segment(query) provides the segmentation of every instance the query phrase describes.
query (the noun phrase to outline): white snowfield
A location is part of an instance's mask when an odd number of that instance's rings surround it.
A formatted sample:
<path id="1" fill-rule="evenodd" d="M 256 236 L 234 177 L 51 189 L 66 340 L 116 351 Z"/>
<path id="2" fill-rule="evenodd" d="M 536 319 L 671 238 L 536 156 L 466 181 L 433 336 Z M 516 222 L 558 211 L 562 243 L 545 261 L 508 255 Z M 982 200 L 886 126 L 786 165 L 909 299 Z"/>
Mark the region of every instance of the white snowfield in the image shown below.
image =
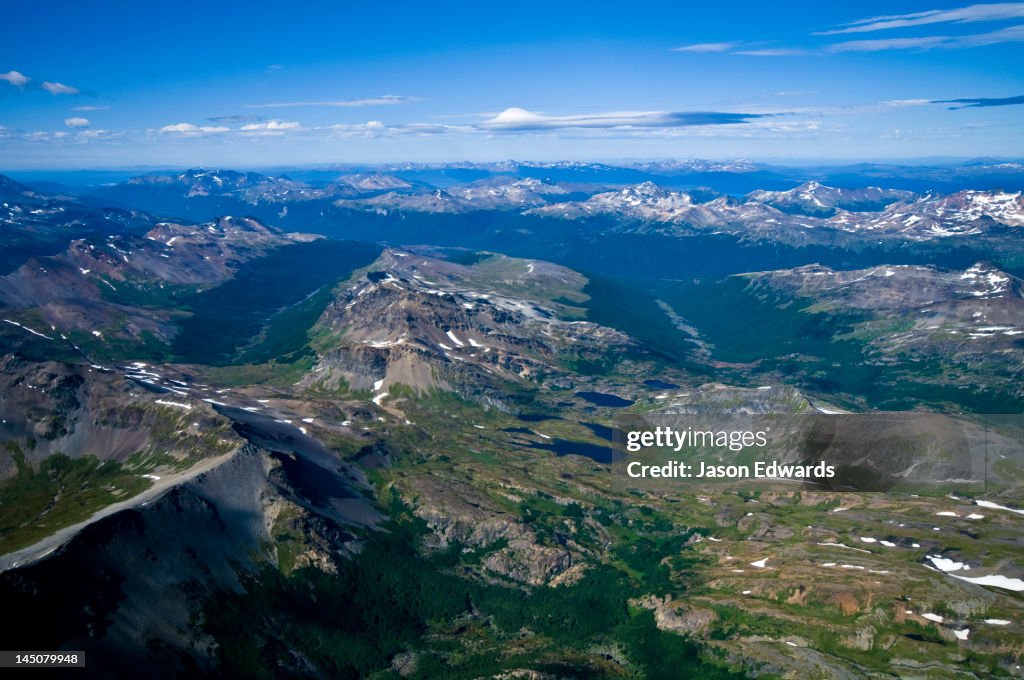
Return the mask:
<path id="1" fill-rule="evenodd" d="M 1024 592 L 1024 580 L 1017 578 L 1012 578 L 997 574 L 975 577 L 968 577 L 949 574 L 953 577 L 974 584 L 994 587 L 1009 590 L 1016 592 Z"/>
<path id="2" fill-rule="evenodd" d="M 928 555 L 927 557 L 933 564 L 936 568 L 944 572 L 950 572 L 970 569 L 970 567 L 961 562 L 935 555 Z"/>

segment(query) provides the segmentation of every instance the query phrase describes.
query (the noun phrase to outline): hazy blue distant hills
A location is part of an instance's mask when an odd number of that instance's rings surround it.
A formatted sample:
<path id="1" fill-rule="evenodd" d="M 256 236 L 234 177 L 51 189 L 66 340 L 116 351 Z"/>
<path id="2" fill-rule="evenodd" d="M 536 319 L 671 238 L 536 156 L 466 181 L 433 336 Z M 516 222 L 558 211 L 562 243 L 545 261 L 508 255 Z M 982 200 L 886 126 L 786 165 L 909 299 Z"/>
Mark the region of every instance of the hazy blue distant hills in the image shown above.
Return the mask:
<path id="1" fill-rule="evenodd" d="M 92 234 L 142 234 L 156 221 L 151 216 L 139 210 L 123 209 L 76 198 L 65 193 L 55 194 L 38 191 L 0 174 L 0 232 L 3 236 L 3 246 L 0 250 L 0 275 L 7 273 L 32 256 L 53 254 L 62 250 L 71 240 Z"/>
<path id="2" fill-rule="evenodd" d="M 336 184 L 341 176 L 387 176 L 422 187 L 444 188 L 495 178 L 530 178 L 550 182 L 583 184 L 610 187 L 651 181 L 672 189 L 706 187 L 716 192 L 740 196 L 757 190 L 786 191 L 812 180 L 836 188 L 857 189 L 873 186 L 902 191 L 950 193 L 969 188 L 1014 191 L 1024 188 L 1024 162 L 985 158 L 955 163 L 951 162 L 920 165 L 884 163 L 830 164 L 799 166 L 772 165 L 747 161 L 657 161 L 616 164 L 583 162 L 411 163 L 378 166 L 350 165 L 304 168 L 281 168 L 257 172 L 192 170 L 137 173 L 118 171 L 88 172 L 82 171 L 16 173 L 23 182 L 52 182 L 109 198 L 119 198 L 125 185 L 161 186 L 207 183 L 216 194 L 261 185 L 271 181 L 289 181 L 319 189 Z M 219 178 L 219 186 L 211 186 Z"/>

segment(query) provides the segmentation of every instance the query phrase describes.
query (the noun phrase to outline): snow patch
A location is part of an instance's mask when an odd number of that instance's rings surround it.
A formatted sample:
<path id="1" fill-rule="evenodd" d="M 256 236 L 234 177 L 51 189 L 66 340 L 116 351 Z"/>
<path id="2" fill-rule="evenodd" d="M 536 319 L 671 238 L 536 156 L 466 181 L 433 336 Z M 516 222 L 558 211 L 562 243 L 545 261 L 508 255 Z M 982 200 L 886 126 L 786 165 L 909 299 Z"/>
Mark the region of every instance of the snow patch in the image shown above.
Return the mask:
<path id="1" fill-rule="evenodd" d="M 936 555 L 928 555 L 927 557 L 934 565 L 938 569 L 944 572 L 950 572 L 962 570 L 968 568 L 963 562 L 959 562 L 954 560 Z"/>
<path id="2" fill-rule="evenodd" d="M 192 406 L 189 404 L 171 401 L 158 399 L 155 403 L 163 405 L 181 408 L 187 410 L 191 410 Z"/>
<path id="3" fill-rule="evenodd" d="M 950 574 L 955 578 L 971 583 L 1000 588 L 1017 592 L 1024 592 L 1024 580 L 1017 578 L 1010 578 L 999 574 L 974 577 L 959 576 Z"/>
<path id="4" fill-rule="evenodd" d="M 34 330 L 17 322 L 7 319 L 3 320 L 8 323 L 18 327 L 34 335 L 50 340 L 54 339 L 42 333 Z"/>
<path id="5" fill-rule="evenodd" d="M 452 330 L 447 330 L 446 334 L 452 341 L 458 347 L 463 347 L 464 343 L 456 337 Z"/>
<path id="6" fill-rule="evenodd" d="M 828 547 L 837 547 L 869 554 L 871 554 L 871 551 L 839 543 L 831 542 L 820 542 L 816 545 Z"/>
<path id="7" fill-rule="evenodd" d="M 1007 507 L 990 501 L 982 500 L 976 500 L 974 504 L 984 508 L 1005 510 L 1024 515 L 1024 510 Z"/>

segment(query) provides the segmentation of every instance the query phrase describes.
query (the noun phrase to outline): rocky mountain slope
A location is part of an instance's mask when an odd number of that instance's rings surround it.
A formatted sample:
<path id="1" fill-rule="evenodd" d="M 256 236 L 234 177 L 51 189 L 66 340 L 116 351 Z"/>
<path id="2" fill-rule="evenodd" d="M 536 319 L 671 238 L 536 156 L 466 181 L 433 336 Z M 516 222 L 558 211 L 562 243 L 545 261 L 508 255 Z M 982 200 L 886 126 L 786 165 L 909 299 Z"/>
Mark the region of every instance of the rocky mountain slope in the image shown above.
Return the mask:
<path id="1" fill-rule="evenodd" d="M 372 390 L 374 402 L 381 403 L 393 385 L 417 390 L 442 389 L 467 393 L 477 389 L 499 396 L 501 383 L 525 380 L 540 384 L 566 382 L 568 365 L 574 361 L 596 361 L 637 348 L 634 341 L 622 333 L 577 318 L 582 310 L 572 306 L 585 300 L 581 290 L 587 281 L 576 272 L 545 262 L 520 260 L 494 255 L 472 265 L 455 264 L 416 252 L 389 250 L 329 305 L 314 330 L 320 357 L 306 383 L 330 390 L 342 384 L 352 389 Z"/>
<path id="2" fill-rule="evenodd" d="M 337 468 L 324 468 L 279 444 L 275 453 L 247 443 L 216 468 L 178 486 L 147 505 L 113 515 L 87 528 L 39 567 L 3 574 L 0 585 L 8 602 L 42 604 L 34 592 L 51 604 L 50 612 L 65 609 L 59 627 L 51 628 L 48 620 L 27 610 L 18 641 L 45 640 L 49 645 L 74 644 L 86 651 L 90 664 L 122 675 L 138 664 L 155 664 L 154 674 L 168 677 L 186 671 L 214 673 L 217 665 L 216 640 L 195 630 L 198 604 L 220 593 L 243 593 L 266 563 L 279 561 L 289 569 L 313 568 L 328 574 L 335 570 L 334 560 L 343 560 L 359 547 L 351 528 L 366 526 L 367 520 L 356 514 L 341 514 L 324 506 L 334 496 L 351 497 L 352 482 Z M 305 478 L 316 475 L 327 492 L 316 497 L 317 506 L 302 491 Z M 61 574 L 72 568 L 82 573 L 72 594 Z M 62 594 L 85 610 L 59 604 Z"/>
<path id="3" fill-rule="evenodd" d="M 170 479 L 210 459 L 228 454 L 242 444 L 227 420 L 217 414 L 207 402 L 184 403 L 169 389 L 155 390 L 151 372 L 142 364 L 118 368 L 26 360 L 9 353 L 0 359 L 0 430 L 5 445 L 0 455 L 0 541 L 4 554 L 25 547 L 69 525 L 82 521 L 111 504 L 128 501 L 165 477 Z M 176 385 L 173 392 L 184 394 Z"/>
<path id="4" fill-rule="evenodd" d="M 940 411 L 965 409 L 981 413 L 1016 412 L 1021 404 L 1020 380 L 1022 305 L 1020 280 L 990 264 L 978 263 L 960 271 L 929 266 L 899 265 L 843 270 L 814 265 L 710 279 L 664 283 L 659 292 L 660 304 L 671 321 L 689 338 L 685 351 L 697 361 L 718 366 L 719 380 L 781 381 L 801 387 L 806 392 L 858 409 L 902 410 L 928 404 Z"/>
<path id="5" fill-rule="evenodd" d="M 622 230 L 654 229 L 667 233 L 685 234 L 689 231 L 713 230 L 757 238 L 765 238 L 787 242 L 818 241 L 836 238 L 836 232 L 864 237 L 928 240 L 941 237 L 975 235 L 1024 225 L 1024 204 L 1019 193 L 965 191 L 948 196 L 927 196 L 914 199 L 902 194 L 903 200 L 891 202 L 882 210 L 852 212 L 817 199 L 831 214 L 826 217 L 791 214 L 793 204 L 810 201 L 813 206 L 816 196 L 831 194 L 830 202 L 839 207 L 841 191 L 816 185 L 812 193 L 804 188 L 794 194 L 754 193 L 744 202 L 722 197 L 699 205 L 687 193 L 669 191 L 649 182 L 615 191 L 597 194 L 582 202 L 560 203 L 532 209 L 527 213 L 567 220 L 575 220 L 596 217 L 618 221 Z M 851 199 L 851 208 L 857 204 Z"/>
<path id="6" fill-rule="evenodd" d="M 35 191 L 0 174 L 0 229 L 3 233 L 3 249 L 0 253 L 0 274 L 6 274 L 20 265 L 31 256 L 58 253 L 72 240 L 88 235 L 139 234 L 150 228 L 156 220 L 143 212 L 109 207 L 100 207 L 80 201 L 71 196 L 49 194 Z"/>
<path id="7" fill-rule="evenodd" d="M 855 310 L 866 312 L 869 317 L 855 325 L 849 337 L 866 340 L 877 360 L 885 362 L 929 358 L 967 367 L 987 367 L 984 380 L 998 382 L 1009 389 L 1019 380 L 1024 352 L 1024 282 L 989 265 L 979 263 L 961 272 L 946 272 L 930 267 L 895 266 L 842 272 L 814 266 L 747 276 L 755 286 L 767 286 L 811 303 L 807 313 L 827 315 L 832 312 Z"/>
<path id="8" fill-rule="evenodd" d="M 746 195 L 746 201 L 762 203 L 779 209 L 784 212 L 824 217 L 835 215 L 837 209 L 853 212 L 872 212 L 882 210 L 890 204 L 912 198 L 913 194 L 907 191 L 869 187 L 862 189 L 849 189 L 829 187 L 813 181 L 786 191 L 756 191 Z"/>
<path id="9" fill-rule="evenodd" d="M 177 333 L 173 324 L 175 313 L 168 297 L 159 308 L 160 292 L 207 289 L 229 280 L 242 265 L 283 246 L 315 240 L 314 236 L 282 233 L 251 219 L 226 217 L 207 224 L 189 225 L 160 222 L 143 235 L 135 236 L 116 234 L 75 239 L 62 254 L 32 258 L 0 280 L 0 309 L 8 323 L 2 334 L 11 347 L 41 339 L 77 340 L 106 337 L 130 341 L 143 341 L 147 336 L 165 344 Z"/>

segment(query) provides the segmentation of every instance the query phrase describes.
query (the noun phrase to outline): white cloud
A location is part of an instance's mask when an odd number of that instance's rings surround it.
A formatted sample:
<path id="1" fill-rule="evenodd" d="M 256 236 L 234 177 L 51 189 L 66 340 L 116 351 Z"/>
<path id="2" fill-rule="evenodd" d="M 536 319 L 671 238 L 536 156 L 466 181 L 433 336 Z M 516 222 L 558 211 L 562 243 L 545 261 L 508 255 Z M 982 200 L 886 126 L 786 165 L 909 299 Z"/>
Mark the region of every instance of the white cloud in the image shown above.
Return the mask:
<path id="1" fill-rule="evenodd" d="M 695 53 L 728 53 L 747 56 L 766 57 L 789 56 L 800 56 L 810 53 L 804 49 L 777 47 L 768 47 L 766 42 L 753 42 L 732 41 L 728 42 L 701 43 L 672 48 L 671 51 Z"/>
<path id="2" fill-rule="evenodd" d="M 199 127 L 190 123 L 179 123 L 164 126 L 160 128 L 160 132 L 165 133 L 171 133 L 190 132 L 197 131 Z"/>
<path id="3" fill-rule="evenodd" d="M 766 43 L 734 41 L 694 44 L 673 48 L 673 51 L 704 53 L 728 53 L 745 56 L 766 57 L 795 56 L 829 53 L 862 52 L 875 52 L 902 50 L 960 49 L 1024 41 L 1024 24 L 1017 24 L 988 32 L 963 35 L 939 35 L 850 40 L 814 48 L 768 47 Z M 874 17 L 849 23 L 838 28 L 812 34 L 822 36 L 859 33 L 936 24 L 965 24 L 986 21 L 1012 20 L 1024 18 L 1024 2 L 980 4 L 949 10 L 933 10 L 909 14 Z"/>
<path id="4" fill-rule="evenodd" d="M 242 131 L 284 131 L 301 129 L 301 125 L 298 122 L 290 121 L 270 120 L 265 122 L 245 124 L 241 128 Z"/>
<path id="5" fill-rule="evenodd" d="M 882 102 L 882 106 L 893 108 L 900 108 L 913 107 L 933 104 L 934 102 L 928 99 L 902 99 L 898 100 L 891 100 Z"/>
<path id="6" fill-rule="evenodd" d="M 499 126 L 506 125 L 514 125 L 538 123 L 551 120 L 541 114 L 537 114 L 518 107 L 512 107 L 503 111 L 493 118 L 488 120 L 487 124 Z"/>
<path id="7" fill-rule="evenodd" d="M 778 122 L 791 120 L 793 116 L 813 116 L 819 119 L 834 116 L 869 116 L 887 113 L 896 109 L 936 105 L 935 101 L 921 98 L 913 99 L 908 98 L 857 104 L 835 105 L 775 106 L 762 107 L 752 106 L 746 108 L 753 112 L 769 114 L 774 114 L 759 121 L 753 121 L 742 127 L 750 128 L 757 124 Z"/>
<path id="8" fill-rule="evenodd" d="M 64 122 L 67 127 L 72 128 L 84 128 L 90 126 L 90 121 L 83 117 L 72 117 L 70 118 L 66 118 Z"/>
<path id="9" fill-rule="evenodd" d="M 210 134 L 226 132 L 230 131 L 230 128 L 219 126 L 199 126 L 189 123 L 178 123 L 164 126 L 159 129 L 159 133 L 179 134 L 185 136 L 198 136 L 206 134 Z"/>
<path id="10" fill-rule="evenodd" d="M 114 131 L 99 129 L 91 129 L 89 130 L 83 130 L 77 133 L 77 138 L 83 141 L 92 140 L 102 140 L 115 139 L 123 137 L 127 134 L 123 131 Z"/>
<path id="11" fill-rule="evenodd" d="M 1015 25 L 987 33 L 961 36 L 955 39 L 954 46 L 961 47 L 968 47 L 983 46 L 1011 42 L 1020 42 L 1024 41 L 1024 25 Z"/>
<path id="12" fill-rule="evenodd" d="M 418 98 L 394 95 L 385 95 L 379 97 L 332 101 L 305 101 L 252 104 L 246 105 L 245 108 L 255 109 L 272 108 L 318 107 L 358 107 L 382 105 L 395 105 L 417 101 Z"/>
<path id="13" fill-rule="evenodd" d="M 834 53 L 847 52 L 873 52 L 893 50 L 961 49 L 1016 42 L 1024 42 L 1024 25 L 1017 25 L 986 33 L 955 36 L 929 36 L 906 38 L 872 39 L 841 42 L 828 46 L 827 50 Z"/>
<path id="14" fill-rule="evenodd" d="M 64 140 L 69 137 L 70 133 L 65 131 L 34 131 L 25 133 L 22 135 L 21 139 L 28 142 L 43 142 Z"/>
<path id="15" fill-rule="evenodd" d="M 374 120 L 370 120 L 363 124 L 337 124 L 329 126 L 324 129 L 334 136 L 346 138 L 354 137 L 365 138 L 385 136 L 395 134 L 401 134 L 401 130 L 397 128 L 387 126 L 380 121 Z"/>
<path id="16" fill-rule="evenodd" d="M 922 49 L 932 49 L 948 42 L 951 38 L 947 36 L 926 36 L 924 37 L 880 39 L 841 42 L 829 46 L 827 50 L 831 52 L 869 52 L 893 50 Z"/>
<path id="17" fill-rule="evenodd" d="M 41 85 L 42 88 L 54 95 L 67 94 L 73 95 L 79 93 L 79 89 L 57 82 L 44 81 Z"/>
<path id="18" fill-rule="evenodd" d="M 332 137 L 347 138 L 368 138 L 410 136 L 429 136 L 458 133 L 477 134 L 481 131 L 478 127 L 463 125 L 462 126 L 432 123 L 415 123 L 396 125 L 389 125 L 377 120 L 370 120 L 365 123 L 357 124 L 336 124 L 321 128 L 314 128 L 314 131 L 327 131 Z"/>
<path id="19" fill-rule="evenodd" d="M 109 110 L 110 107 L 105 105 L 85 105 L 83 106 L 77 106 L 70 109 L 72 111 L 79 112 L 100 111 Z"/>
<path id="20" fill-rule="evenodd" d="M 753 114 L 726 112 L 668 112 L 660 111 L 638 112 L 615 112 L 562 116 L 549 116 L 532 112 L 518 107 L 511 107 L 479 125 L 482 129 L 503 130 L 532 130 L 570 128 L 583 128 L 602 129 L 628 127 L 663 128 L 742 123 L 751 118 L 758 118 L 759 114 Z"/>
<path id="21" fill-rule="evenodd" d="M 879 16 L 847 23 L 844 27 L 817 33 L 815 35 L 830 35 L 866 32 L 944 23 L 968 23 L 1014 19 L 1024 17 L 1024 3 L 998 3 L 978 4 L 960 8 L 944 10 L 931 10 L 899 15 Z"/>
<path id="22" fill-rule="evenodd" d="M 19 72 L 14 70 L 12 70 L 5 73 L 0 73 L 0 80 L 6 81 L 12 85 L 19 87 L 22 87 L 30 81 L 31 79 Z"/>
<path id="23" fill-rule="evenodd" d="M 702 43 L 686 45 L 670 49 L 672 51 L 685 52 L 704 53 L 727 52 L 732 50 L 742 44 L 738 42 L 716 42 L 714 43 Z"/>
<path id="24" fill-rule="evenodd" d="M 467 126 L 460 126 L 430 123 L 414 123 L 394 127 L 386 129 L 400 134 L 423 135 L 434 135 L 460 132 L 465 133 L 475 132 L 474 128 Z M 381 128 L 382 124 L 378 121 L 369 121 L 366 125 L 370 128 Z"/>

